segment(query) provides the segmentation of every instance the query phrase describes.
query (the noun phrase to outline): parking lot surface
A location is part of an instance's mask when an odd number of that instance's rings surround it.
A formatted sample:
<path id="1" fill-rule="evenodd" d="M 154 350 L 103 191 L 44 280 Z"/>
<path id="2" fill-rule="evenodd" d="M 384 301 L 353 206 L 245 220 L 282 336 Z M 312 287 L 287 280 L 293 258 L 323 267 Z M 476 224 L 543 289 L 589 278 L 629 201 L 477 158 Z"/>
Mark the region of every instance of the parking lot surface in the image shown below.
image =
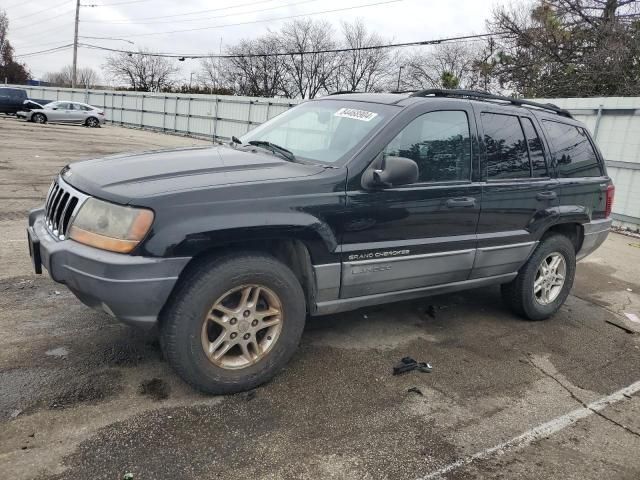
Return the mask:
<path id="1" fill-rule="evenodd" d="M 480 478 L 565 479 L 640 478 L 640 337 L 611 324 L 626 312 L 640 314 L 640 239 L 613 234 L 597 252 L 579 264 L 573 293 L 555 318 L 542 322 L 528 322 L 515 317 L 503 307 L 496 287 L 371 308 L 308 321 L 300 349 L 284 372 L 254 392 L 212 398 L 194 392 L 175 375 L 163 360 L 153 332 L 139 332 L 82 305 L 65 287 L 32 272 L 25 239 L 26 211 L 41 204 L 53 176 L 68 162 L 115 153 L 203 143 L 192 139 L 108 126 L 101 129 L 54 125 L 34 125 L 0 116 L 0 471 L 10 479 L 117 479 L 130 472 L 137 479 L 359 479 Z M 392 366 L 405 356 L 433 363 L 433 372 L 392 376 Z"/>

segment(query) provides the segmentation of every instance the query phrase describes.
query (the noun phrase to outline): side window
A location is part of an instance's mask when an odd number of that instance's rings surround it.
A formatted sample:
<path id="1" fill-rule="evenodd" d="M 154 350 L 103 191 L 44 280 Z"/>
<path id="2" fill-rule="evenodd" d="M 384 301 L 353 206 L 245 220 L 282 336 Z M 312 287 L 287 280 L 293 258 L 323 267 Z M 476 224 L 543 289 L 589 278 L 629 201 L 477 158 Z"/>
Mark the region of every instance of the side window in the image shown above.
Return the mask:
<path id="1" fill-rule="evenodd" d="M 531 160 L 533 177 L 544 177 L 548 176 L 548 173 L 544 155 L 543 144 L 533 124 L 531 119 L 525 117 L 521 117 L 522 126 L 524 131 L 528 146 L 530 159 Z"/>
<path id="2" fill-rule="evenodd" d="M 559 177 L 591 177 L 603 175 L 597 157 L 597 156 L 586 132 L 581 128 L 572 125 L 551 121 L 543 120 L 545 126 L 550 136 L 550 140 L 555 150 L 554 154 L 558 169 L 558 173 Z"/>
<path id="3" fill-rule="evenodd" d="M 436 111 L 422 115 L 414 120 L 401 131 L 389 144 L 384 151 L 386 155 L 410 158 L 418 164 L 419 172 L 419 182 L 460 181 L 470 180 L 471 166 L 471 145 L 469 123 L 466 113 L 462 111 Z"/>
<path id="4" fill-rule="evenodd" d="M 531 170 L 525 137 L 518 117 L 509 115 L 486 113 L 481 114 L 484 133 L 484 140 L 487 152 L 487 173 L 488 179 L 506 179 L 531 177 Z"/>

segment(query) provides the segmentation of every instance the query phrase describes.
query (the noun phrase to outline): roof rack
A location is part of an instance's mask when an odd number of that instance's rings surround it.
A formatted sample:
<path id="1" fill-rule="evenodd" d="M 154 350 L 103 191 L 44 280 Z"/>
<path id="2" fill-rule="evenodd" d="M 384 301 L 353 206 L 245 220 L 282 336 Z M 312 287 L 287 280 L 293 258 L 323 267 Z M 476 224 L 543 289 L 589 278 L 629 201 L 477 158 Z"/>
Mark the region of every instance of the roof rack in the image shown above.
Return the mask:
<path id="1" fill-rule="evenodd" d="M 517 99 L 504 96 L 491 94 L 485 91 L 448 89 L 427 89 L 412 93 L 410 97 L 424 97 L 428 96 L 445 97 L 464 97 L 478 100 L 489 101 L 498 101 L 507 102 L 516 106 L 529 106 L 553 112 L 572 119 L 570 112 L 555 105 L 550 103 L 540 103 L 527 100 Z"/>
<path id="2" fill-rule="evenodd" d="M 339 95 L 344 94 L 354 94 L 363 93 L 365 92 L 356 91 L 340 90 L 342 91 L 337 91 L 329 93 L 328 94 L 327 96 Z"/>

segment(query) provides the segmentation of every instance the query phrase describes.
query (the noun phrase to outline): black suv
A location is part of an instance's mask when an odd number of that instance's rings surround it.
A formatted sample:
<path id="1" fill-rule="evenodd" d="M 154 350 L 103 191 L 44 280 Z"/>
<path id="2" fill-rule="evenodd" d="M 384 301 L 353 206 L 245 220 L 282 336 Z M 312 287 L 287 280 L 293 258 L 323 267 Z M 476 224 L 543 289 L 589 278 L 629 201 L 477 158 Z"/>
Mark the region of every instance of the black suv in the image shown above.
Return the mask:
<path id="1" fill-rule="evenodd" d="M 24 110 L 24 102 L 29 99 L 26 92 L 24 89 L 4 87 L 0 87 L 0 113 L 11 114 L 15 114 L 19 111 Z"/>
<path id="2" fill-rule="evenodd" d="M 307 315 L 324 315 L 382 303 L 495 284 L 501 286 L 505 303 L 517 314 L 532 321 L 547 318 L 560 308 L 572 287 L 577 260 L 594 251 L 608 236 L 614 189 L 601 155 L 584 126 L 558 107 L 468 91 L 429 90 L 410 94 L 343 94 L 307 101 L 225 145 L 116 156 L 70 164 L 54 180 L 44 206 L 29 213 L 29 244 L 37 273 L 43 264 L 54 280 L 65 284 L 84 303 L 135 326 L 158 326 L 165 356 L 185 381 L 210 394 L 250 389 L 272 377 L 292 357 L 301 336 Z"/>

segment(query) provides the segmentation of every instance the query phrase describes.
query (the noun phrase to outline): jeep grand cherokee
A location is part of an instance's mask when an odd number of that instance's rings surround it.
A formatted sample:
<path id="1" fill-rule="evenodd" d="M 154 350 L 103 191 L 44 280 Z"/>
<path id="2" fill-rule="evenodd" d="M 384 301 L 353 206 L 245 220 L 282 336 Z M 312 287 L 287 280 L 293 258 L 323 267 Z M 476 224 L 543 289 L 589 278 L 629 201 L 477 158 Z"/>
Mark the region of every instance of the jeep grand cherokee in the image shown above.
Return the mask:
<path id="1" fill-rule="evenodd" d="M 29 246 L 37 273 L 44 266 L 54 280 L 65 284 L 84 303 L 135 326 L 158 326 L 165 356 L 181 377 L 205 393 L 226 393 L 249 389 L 271 378 L 292 356 L 300 339 L 307 315 L 322 315 L 422 296 L 495 284 L 501 285 L 504 301 L 517 314 L 531 321 L 552 316 L 566 300 L 573 283 L 577 260 L 594 251 L 608 235 L 614 189 L 600 153 L 585 126 L 558 107 L 468 91 L 429 90 L 410 94 L 343 94 L 307 101 L 224 145 L 120 155 L 67 165 L 53 182 L 44 206 L 29 213 Z"/>

